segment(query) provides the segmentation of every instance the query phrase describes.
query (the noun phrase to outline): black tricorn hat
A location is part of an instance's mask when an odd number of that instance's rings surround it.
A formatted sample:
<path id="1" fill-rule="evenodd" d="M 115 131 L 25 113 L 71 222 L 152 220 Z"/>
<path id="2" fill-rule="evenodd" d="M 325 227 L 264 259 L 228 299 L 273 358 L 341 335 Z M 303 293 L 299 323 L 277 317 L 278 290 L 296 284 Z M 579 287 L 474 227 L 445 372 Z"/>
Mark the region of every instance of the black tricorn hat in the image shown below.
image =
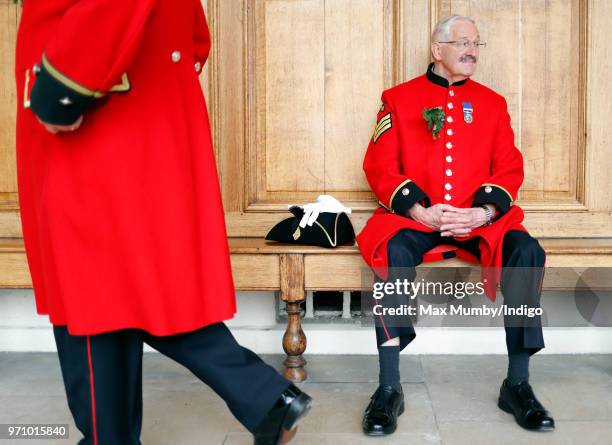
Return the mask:
<path id="1" fill-rule="evenodd" d="M 312 226 L 299 227 L 299 224 L 304 214 L 304 210 L 298 206 L 294 206 L 289 209 L 294 216 L 286 219 L 276 224 L 268 233 L 265 238 L 266 240 L 277 241 L 287 243 L 311 245 L 332 248 L 344 243 L 354 242 L 355 238 L 355 234 L 354 229 L 346 213 L 341 213 L 321 212 L 314 222 Z"/>

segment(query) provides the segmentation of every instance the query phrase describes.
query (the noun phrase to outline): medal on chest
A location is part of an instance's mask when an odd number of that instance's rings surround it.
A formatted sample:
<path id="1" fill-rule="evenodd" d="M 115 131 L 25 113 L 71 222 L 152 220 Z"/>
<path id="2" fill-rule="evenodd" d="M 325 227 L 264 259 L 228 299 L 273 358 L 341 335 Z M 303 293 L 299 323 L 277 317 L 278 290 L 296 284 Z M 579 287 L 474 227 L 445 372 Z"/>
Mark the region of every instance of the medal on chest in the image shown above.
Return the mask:
<path id="1" fill-rule="evenodd" d="M 463 112 L 464 119 L 465 123 L 470 124 L 473 122 L 473 110 L 472 103 L 470 102 L 462 102 Z"/>

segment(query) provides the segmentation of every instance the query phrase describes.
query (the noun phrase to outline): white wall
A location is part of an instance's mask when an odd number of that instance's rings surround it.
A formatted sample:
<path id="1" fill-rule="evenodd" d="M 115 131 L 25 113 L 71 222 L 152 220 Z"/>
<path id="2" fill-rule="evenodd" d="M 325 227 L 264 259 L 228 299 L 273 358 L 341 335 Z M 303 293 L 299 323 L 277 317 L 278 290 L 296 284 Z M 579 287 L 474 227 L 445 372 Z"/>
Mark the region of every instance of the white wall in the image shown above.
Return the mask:
<path id="1" fill-rule="evenodd" d="M 0 290 L 0 351 L 54 351 L 55 347 L 49 323 L 46 317 L 36 315 L 32 290 Z M 275 324 L 274 297 L 273 292 L 240 292 L 237 297 L 239 313 L 228 324 L 240 343 L 258 353 L 283 353 L 281 344 L 285 326 Z M 416 340 L 403 352 L 411 354 L 505 354 L 504 330 L 500 328 L 419 328 Z M 307 354 L 376 354 L 373 328 L 342 324 L 308 324 L 304 325 L 308 343 Z M 545 328 L 546 347 L 541 353 L 612 353 L 612 328 Z"/>

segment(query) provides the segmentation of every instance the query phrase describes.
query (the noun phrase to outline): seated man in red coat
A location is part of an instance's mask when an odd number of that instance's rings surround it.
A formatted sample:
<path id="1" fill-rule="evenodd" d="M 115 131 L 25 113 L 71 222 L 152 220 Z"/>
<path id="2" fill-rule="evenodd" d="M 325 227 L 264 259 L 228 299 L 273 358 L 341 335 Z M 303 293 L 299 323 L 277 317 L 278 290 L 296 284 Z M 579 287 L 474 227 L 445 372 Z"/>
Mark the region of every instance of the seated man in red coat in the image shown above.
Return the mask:
<path id="1" fill-rule="evenodd" d="M 438 23 L 433 33 L 431 47 L 433 59 L 425 74 L 384 92 L 375 131 L 364 159 L 364 171 L 380 205 L 357 238 L 364 259 L 382 280 L 394 281 L 398 270 L 404 279 L 415 280 L 415 266 L 432 258 L 432 249 L 442 244 L 450 247 L 439 259 L 458 256 L 480 262 L 484 270 L 498 270 L 505 306 L 518 307 L 525 303 L 538 308 L 546 253 L 522 225 L 523 212 L 514 202 L 523 179 L 523 158 L 515 143 L 505 99 L 490 89 L 470 79 L 476 67 L 482 43 L 473 19 L 461 16 L 451 16 Z M 499 408 L 513 415 L 518 424 L 529 430 L 553 430 L 555 422 L 536 398 L 528 381 L 529 357 L 544 346 L 540 317 L 530 323 L 518 325 L 505 318 L 507 348 L 509 359 L 507 378 L 502 382 L 498 403 Z M 416 337 L 408 316 L 400 323 L 384 315 L 375 318 L 380 367 L 380 384 L 366 410 L 363 421 L 364 432 L 369 435 L 386 435 L 395 431 L 397 418 L 405 409 L 399 373 L 399 352 Z M 495 299 L 496 277 L 486 291 L 490 298 Z"/>

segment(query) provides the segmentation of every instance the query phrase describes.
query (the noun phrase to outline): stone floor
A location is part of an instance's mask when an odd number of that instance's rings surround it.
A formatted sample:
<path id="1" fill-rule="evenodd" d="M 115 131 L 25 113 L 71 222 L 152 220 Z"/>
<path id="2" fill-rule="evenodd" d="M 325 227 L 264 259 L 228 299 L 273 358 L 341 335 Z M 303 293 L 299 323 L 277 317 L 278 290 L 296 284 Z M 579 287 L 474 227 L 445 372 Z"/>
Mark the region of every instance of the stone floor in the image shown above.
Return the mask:
<path id="1" fill-rule="evenodd" d="M 361 416 L 371 394 L 377 386 L 377 359 L 373 356 L 308 356 L 309 381 L 299 385 L 315 399 L 312 413 L 302 422 L 298 435 L 292 444 L 447 444 L 612 444 L 612 355 L 536 356 L 532 361 L 531 380 L 541 401 L 554 415 L 558 427 L 553 433 L 530 433 L 519 428 L 510 416 L 496 408 L 496 394 L 504 374 L 505 358 L 501 356 L 410 356 L 402 356 L 401 370 L 407 410 L 400 419 L 397 433 L 385 438 L 368 438 L 362 435 L 360 427 Z M 142 440 L 144 445 L 189 445 L 193 444 L 226 445 L 251 444 L 252 438 L 232 417 L 222 401 L 211 391 L 180 366 L 157 354 L 144 354 L 144 422 Z M 76 443 L 81 436 L 72 423 L 66 403 L 57 360 L 54 354 L 0 353 L 0 423 L 70 423 L 71 440 L 48 441 L 53 444 Z M 265 356 L 268 362 L 280 369 L 282 356 Z M 40 445 L 45 441 L 18 440 L 16 444 L 36 443 Z M 0 445 L 13 442 L 0 439 Z"/>

